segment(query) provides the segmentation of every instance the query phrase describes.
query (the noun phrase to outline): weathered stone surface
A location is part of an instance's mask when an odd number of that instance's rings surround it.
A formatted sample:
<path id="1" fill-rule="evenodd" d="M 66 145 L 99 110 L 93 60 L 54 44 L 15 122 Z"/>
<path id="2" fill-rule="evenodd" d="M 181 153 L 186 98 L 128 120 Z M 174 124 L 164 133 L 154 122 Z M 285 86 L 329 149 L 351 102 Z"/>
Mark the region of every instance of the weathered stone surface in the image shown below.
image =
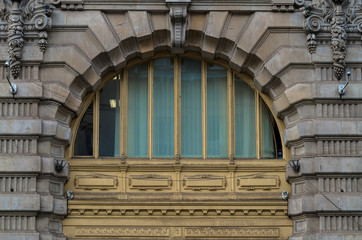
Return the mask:
<path id="1" fill-rule="evenodd" d="M 38 156 L 23 156 L 16 155 L 12 156 L 0 156 L 0 172 L 5 172 L 10 173 L 21 172 L 36 173 L 41 171 L 41 164 L 40 157 Z"/>
<path id="2" fill-rule="evenodd" d="M 35 212 L 40 210 L 40 196 L 36 194 L 18 194 L 15 196 L 13 196 L 5 194 L 0 194 L 0 211 L 9 211 L 13 212 L 20 211 L 35 211 Z"/>

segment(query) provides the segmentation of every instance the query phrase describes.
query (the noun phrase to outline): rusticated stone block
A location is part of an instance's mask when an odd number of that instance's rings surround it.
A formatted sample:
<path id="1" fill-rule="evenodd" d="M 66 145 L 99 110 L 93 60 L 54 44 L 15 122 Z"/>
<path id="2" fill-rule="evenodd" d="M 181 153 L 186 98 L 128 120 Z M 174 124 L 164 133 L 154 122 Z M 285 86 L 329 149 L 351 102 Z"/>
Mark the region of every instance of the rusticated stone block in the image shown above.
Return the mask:
<path id="1" fill-rule="evenodd" d="M 36 194 L 15 194 L 17 195 L 0 194 L 0 211 L 12 211 L 10 212 L 19 211 L 39 211 L 40 209 L 40 196 Z"/>
<path id="2" fill-rule="evenodd" d="M 40 172 L 41 168 L 41 164 L 40 157 L 38 156 L 19 156 L 15 155 L 13 156 L 0 156 L 0 172 L 9 173 L 15 173 L 19 172 L 34 173 Z"/>

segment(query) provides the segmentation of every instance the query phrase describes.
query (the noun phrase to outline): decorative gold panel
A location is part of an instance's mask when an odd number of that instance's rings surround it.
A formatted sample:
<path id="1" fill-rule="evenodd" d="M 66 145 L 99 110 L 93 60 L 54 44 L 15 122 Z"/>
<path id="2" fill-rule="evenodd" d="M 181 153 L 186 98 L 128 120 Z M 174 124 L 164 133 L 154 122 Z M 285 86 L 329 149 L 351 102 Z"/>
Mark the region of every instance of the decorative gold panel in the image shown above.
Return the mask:
<path id="1" fill-rule="evenodd" d="M 226 187 L 226 178 L 222 176 L 208 175 L 194 175 L 192 176 L 185 176 L 183 180 L 183 185 L 185 190 L 191 190 L 195 191 L 206 190 L 213 191 L 220 190 L 224 190 Z"/>
<path id="2" fill-rule="evenodd" d="M 95 174 L 91 175 L 79 175 L 75 176 L 74 183 L 75 187 L 78 189 L 100 189 L 104 190 L 109 189 L 113 189 L 117 187 L 118 183 L 117 177 L 115 176 L 111 176 L 99 174 Z"/>
<path id="3" fill-rule="evenodd" d="M 171 176 L 165 176 L 153 174 L 148 174 L 150 175 L 134 175 L 130 176 L 129 181 L 130 190 L 131 189 L 142 190 L 146 190 L 150 189 L 158 191 L 162 190 L 171 189 L 172 185 L 172 181 Z"/>
<path id="4" fill-rule="evenodd" d="M 280 186 L 280 181 L 279 176 L 257 174 L 256 174 L 252 176 L 240 177 L 237 178 L 237 183 L 239 190 L 246 190 L 250 191 L 255 190 L 265 190 L 278 189 Z"/>

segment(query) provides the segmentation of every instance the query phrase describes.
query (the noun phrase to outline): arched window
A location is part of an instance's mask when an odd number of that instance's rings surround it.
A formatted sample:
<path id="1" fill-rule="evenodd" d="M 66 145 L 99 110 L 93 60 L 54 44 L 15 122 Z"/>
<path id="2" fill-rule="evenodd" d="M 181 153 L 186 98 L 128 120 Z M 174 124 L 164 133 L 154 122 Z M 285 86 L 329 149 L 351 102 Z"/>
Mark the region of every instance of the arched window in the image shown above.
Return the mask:
<path id="1" fill-rule="evenodd" d="M 283 157 L 281 139 L 274 118 L 262 96 L 245 77 L 217 64 L 203 60 L 190 58 L 175 57 L 150 60 L 129 66 L 123 72 L 104 84 L 91 96 L 88 107 L 84 114 L 77 130 L 73 153 L 73 157 L 119 157 L 152 159 L 159 158 L 193 158 L 206 159 L 221 158 L 251 159 L 279 158 Z"/>

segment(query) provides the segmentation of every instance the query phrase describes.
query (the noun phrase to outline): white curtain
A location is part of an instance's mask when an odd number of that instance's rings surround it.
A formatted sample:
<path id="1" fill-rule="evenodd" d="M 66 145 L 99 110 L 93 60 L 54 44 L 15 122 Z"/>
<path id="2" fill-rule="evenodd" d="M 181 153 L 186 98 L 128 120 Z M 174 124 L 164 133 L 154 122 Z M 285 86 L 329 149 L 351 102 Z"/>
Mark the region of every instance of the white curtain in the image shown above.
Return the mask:
<path id="1" fill-rule="evenodd" d="M 148 157 L 148 63 L 144 63 L 136 66 L 128 70 L 128 95 L 127 110 L 128 108 L 127 117 L 127 157 Z"/>
<path id="2" fill-rule="evenodd" d="M 227 104 L 227 70 L 219 66 L 211 64 L 208 64 L 207 67 L 207 156 L 211 158 L 223 158 L 227 157 L 228 147 L 228 136 L 227 121 L 228 117 Z"/>
<path id="3" fill-rule="evenodd" d="M 255 117 L 255 91 L 246 84 L 243 80 L 238 77 L 235 77 L 235 156 L 238 158 L 256 158 L 256 140 Z"/>
<path id="4" fill-rule="evenodd" d="M 202 111 L 201 104 L 201 61 L 197 60 L 187 59 L 182 59 L 181 66 L 181 157 L 188 158 L 194 157 L 195 158 L 202 158 L 202 124 L 201 115 Z"/>
<path id="5" fill-rule="evenodd" d="M 156 158 L 170 158 L 174 157 L 174 66 L 172 58 L 165 58 L 161 59 L 154 60 L 153 90 L 153 156 Z"/>

